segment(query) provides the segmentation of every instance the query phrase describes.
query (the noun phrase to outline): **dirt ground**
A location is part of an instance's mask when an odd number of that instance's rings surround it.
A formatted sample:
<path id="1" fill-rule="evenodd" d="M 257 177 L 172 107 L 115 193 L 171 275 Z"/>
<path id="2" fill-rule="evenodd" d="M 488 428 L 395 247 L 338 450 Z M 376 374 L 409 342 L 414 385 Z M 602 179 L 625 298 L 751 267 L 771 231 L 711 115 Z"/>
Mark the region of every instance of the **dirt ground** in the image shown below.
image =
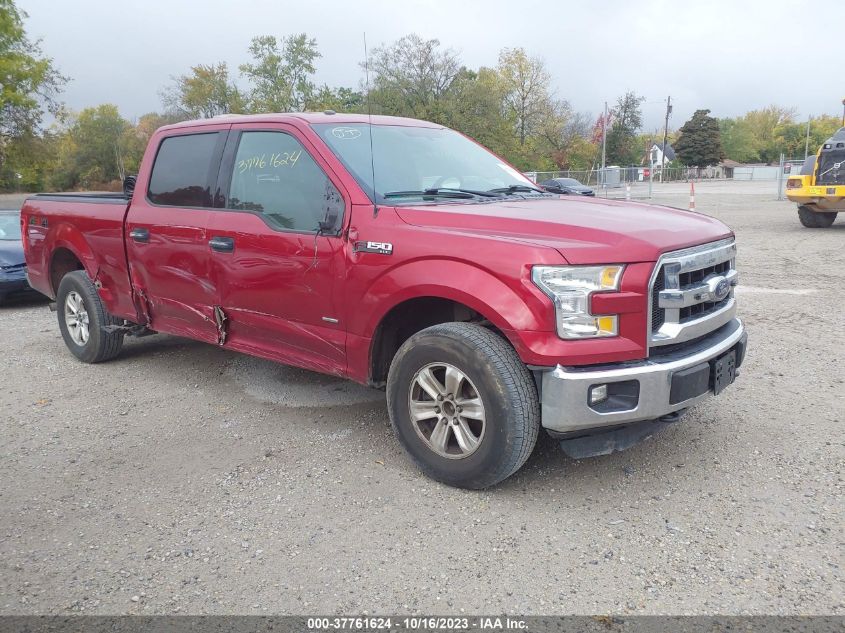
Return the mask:
<path id="1" fill-rule="evenodd" d="M 507 613 L 798 614 L 845 613 L 843 577 L 843 424 L 845 420 L 845 217 L 825 231 L 801 228 L 793 205 L 743 183 L 709 187 L 697 184 L 698 210 L 720 218 L 737 230 L 741 315 L 750 330 L 749 355 L 736 384 L 660 434 L 621 454 L 579 461 L 569 459 L 544 435 L 524 469 L 501 485 L 481 493 L 453 489 L 428 480 L 416 470 L 391 434 L 382 394 L 355 385 L 231 353 L 211 346 L 162 335 L 128 341 L 119 359 L 96 367 L 80 364 L 66 350 L 45 301 L 26 301 L 0 307 L 0 348 L 3 362 L 0 416 L 0 613 L 193 613 Z M 686 207 L 688 189 L 666 187 L 656 201 Z"/>

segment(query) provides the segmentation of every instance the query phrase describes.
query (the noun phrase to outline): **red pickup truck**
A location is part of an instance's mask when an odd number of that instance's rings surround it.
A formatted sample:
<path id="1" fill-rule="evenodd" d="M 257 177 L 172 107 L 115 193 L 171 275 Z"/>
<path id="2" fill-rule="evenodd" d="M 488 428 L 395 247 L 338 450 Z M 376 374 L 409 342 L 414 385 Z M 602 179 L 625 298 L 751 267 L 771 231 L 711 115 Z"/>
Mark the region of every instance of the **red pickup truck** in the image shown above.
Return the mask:
<path id="1" fill-rule="evenodd" d="M 678 418 L 684 410 L 731 384 L 744 357 L 746 337 L 734 300 L 736 246 L 731 230 L 715 219 L 674 209 L 630 202 L 551 195 L 501 159 L 455 131 L 422 120 L 328 113 L 224 116 L 163 127 L 153 135 L 136 178 L 123 194 L 46 194 L 27 199 L 21 217 L 30 285 L 55 299 L 61 333 L 70 351 L 83 362 L 100 362 L 118 355 L 125 336 L 159 331 L 385 388 L 391 424 L 405 449 L 427 475 L 452 485 L 479 489 L 496 483 L 518 470 L 531 453 L 541 426 L 576 458 L 620 450 Z"/>

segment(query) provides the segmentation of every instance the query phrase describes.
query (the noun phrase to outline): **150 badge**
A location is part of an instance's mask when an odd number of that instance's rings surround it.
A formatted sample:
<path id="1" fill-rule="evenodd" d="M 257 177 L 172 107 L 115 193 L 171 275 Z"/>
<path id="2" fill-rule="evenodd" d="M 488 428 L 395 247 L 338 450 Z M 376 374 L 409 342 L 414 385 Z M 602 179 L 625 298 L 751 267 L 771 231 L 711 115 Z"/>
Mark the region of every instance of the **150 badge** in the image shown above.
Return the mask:
<path id="1" fill-rule="evenodd" d="M 391 255 L 393 251 L 393 246 L 391 243 L 367 241 L 354 242 L 353 252 L 359 252 L 379 254 L 387 255 Z"/>

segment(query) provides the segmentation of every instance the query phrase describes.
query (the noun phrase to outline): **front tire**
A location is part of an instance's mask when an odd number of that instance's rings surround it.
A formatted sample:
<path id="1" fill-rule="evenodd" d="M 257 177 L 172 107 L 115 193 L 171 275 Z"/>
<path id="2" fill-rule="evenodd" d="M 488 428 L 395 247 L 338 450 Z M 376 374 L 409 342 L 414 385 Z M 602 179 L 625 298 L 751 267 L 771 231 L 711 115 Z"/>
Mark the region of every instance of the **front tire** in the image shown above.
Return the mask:
<path id="1" fill-rule="evenodd" d="M 799 220 L 804 227 L 811 228 L 826 228 L 831 226 L 834 222 L 838 214 L 837 212 L 818 212 L 804 205 L 798 207 Z"/>
<path id="2" fill-rule="evenodd" d="M 80 360 L 86 363 L 96 363 L 112 359 L 120 353 L 125 335 L 121 332 L 106 332 L 105 326 L 122 324 L 120 320 L 110 315 L 105 309 L 95 287 L 85 271 L 77 270 L 66 274 L 60 282 L 57 294 L 57 313 L 61 334 L 69 350 Z"/>
<path id="3" fill-rule="evenodd" d="M 473 489 L 486 488 L 504 480 L 519 469 L 529 457 L 535 445 L 540 425 L 539 399 L 533 378 L 512 347 L 501 337 L 479 325 L 464 323 L 447 323 L 427 328 L 410 337 L 400 348 L 392 361 L 387 380 L 387 403 L 392 426 L 402 445 L 421 470 L 430 477 L 449 485 Z"/>

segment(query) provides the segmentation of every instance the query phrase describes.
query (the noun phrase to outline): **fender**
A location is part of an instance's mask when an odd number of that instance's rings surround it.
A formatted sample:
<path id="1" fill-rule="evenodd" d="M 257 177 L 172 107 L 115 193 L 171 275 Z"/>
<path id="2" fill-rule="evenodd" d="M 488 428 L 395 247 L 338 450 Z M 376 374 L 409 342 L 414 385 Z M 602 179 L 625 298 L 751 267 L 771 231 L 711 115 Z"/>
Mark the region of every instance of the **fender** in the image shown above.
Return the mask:
<path id="1" fill-rule="evenodd" d="M 353 290 L 346 301 L 357 308 L 348 312 L 347 361 L 347 377 L 368 385 L 374 335 L 379 325 L 389 312 L 404 301 L 427 297 L 451 300 L 464 305 L 478 313 L 501 331 L 518 351 L 524 347 L 518 333 L 540 330 L 550 333 L 554 326 L 552 314 L 547 298 L 527 280 L 527 265 L 523 271 L 524 279 L 511 279 L 511 285 L 490 271 L 474 263 L 442 256 L 434 258 L 415 259 L 385 270 L 367 286 Z"/>
<path id="2" fill-rule="evenodd" d="M 62 222 L 52 227 L 47 237 L 44 251 L 49 260 L 44 262 L 45 269 L 49 280 L 54 256 L 57 249 L 64 248 L 70 251 L 82 264 L 86 272 L 91 279 L 95 279 L 99 268 L 96 256 L 81 231 L 70 223 Z M 54 293 L 58 288 L 53 288 Z"/>
<path id="3" fill-rule="evenodd" d="M 350 331 L 363 336 L 371 336 L 387 313 L 405 300 L 423 297 L 434 297 L 452 300 L 465 305 L 480 314 L 501 330 L 531 330 L 549 331 L 554 327 L 545 297 L 537 290 L 516 280 L 511 283 L 520 284 L 521 293 L 490 272 L 468 261 L 444 258 L 411 261 L 392 268 L 379 277 L 366 289 L 359 303 L 363 309 L 350 314 Z M 455 283 L 444 283 L 447 279 Z M 532 292 L 525 293 L 525 288 Z"/>
<path id="4" fill-rule="evenodd" d="M 70 251 L 81 263 L 88 276 L 94 281 L 104 306 L 112 315 L 133 320 L 137 319 L 136 310 L 132 304 L 128 279 L 121 274 L 125 266 L 123 247 L 122 222 L 117 222 L 106 230 L 93 234 L 97 239 L 103 242 L 102 247 L 95 248 L 80 228 L 66 221 L 59 221 L 52 227 L 45 240 L 45 256 L 51 259 L 43 263 L 47 280 L 52 283 L 50 274 L 56 249 L 64 248 Z M 55 292 L 58 288 L 50 288 Z"/>

